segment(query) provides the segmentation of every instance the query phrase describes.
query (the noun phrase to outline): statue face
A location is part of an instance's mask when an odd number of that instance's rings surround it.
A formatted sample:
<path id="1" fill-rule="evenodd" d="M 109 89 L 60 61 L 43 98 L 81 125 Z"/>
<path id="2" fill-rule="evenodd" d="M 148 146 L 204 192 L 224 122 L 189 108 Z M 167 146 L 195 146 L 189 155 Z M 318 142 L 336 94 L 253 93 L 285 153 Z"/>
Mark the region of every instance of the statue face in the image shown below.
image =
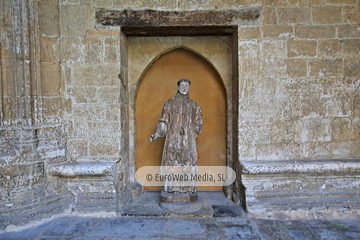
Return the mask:
<path id="1" fill-rule="evenodd" d="M 187 82 L 181 82 L 178 87 L 178 92 L 183 95 L 187 95 L 189 90 L 189 83 Z"/>

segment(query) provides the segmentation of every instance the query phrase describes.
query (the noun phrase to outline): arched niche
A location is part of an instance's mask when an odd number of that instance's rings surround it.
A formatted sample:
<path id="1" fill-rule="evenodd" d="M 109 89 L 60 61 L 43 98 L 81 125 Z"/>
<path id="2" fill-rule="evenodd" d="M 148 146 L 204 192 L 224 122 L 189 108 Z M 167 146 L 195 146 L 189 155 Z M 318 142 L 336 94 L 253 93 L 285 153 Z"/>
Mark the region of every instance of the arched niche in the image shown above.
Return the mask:
<path id="1" fill-rule="evenodd" d="M 226 103 L 226 118 L 225 122 L 226 132 L 226 165 L 234 169 L 238 173 L 238 164 L 236 164 L 237 153 L 237 129 L 236 124 L 237 120 L 237 61 L 235 56 L 237 52 L 236 43 L 236 34 L 232 36 L 201 36 L 189 37 L 185 36 L 155 37 L 132 37 L 124 38 L 122 45 L 126 51 L 121 52 L 126 57 L 122 64 L 122 73 L 124 88 L 121 96 L 122 102 L 122 138 L 121 136 L 122 158 L 120 168 L 120 190 L 124 188 L 128 189 L 132 192 L 133 196 L 137 196 L 142 193 L 136 185 L 135 175 L 136 169 L 136 134 L 137 130 L 136 119 L 136 102 L 137 96 L 143 77 L 152 64 L 163 55 L 176 49 L 181 48 L 189 50 L 209 64 L 217 73 L 219 77 L 225 93 Z M 233 199 L 234 194 L 238 194 L 237 180 L 234 186 L 228 186 L 223 189 L 228 198 Z M 164 96 L 165 101 L 176 94 L 176 82 L 168 92 L 169 96 Z M 157 109 L 156 122 L 164 103 L 159 101 Z M 156 123 L 152 127 L 151 133 L 155 129 Z M 190 96 L 197 96 L 192 93 L 190 88 Z"/>
<path id="2" fill-rule="evenodd" d="M 177 81 L 182 78 L 190 79 L 192 83 L 189 92 L 190 98 L 199 104 L 202 108 L 203 122 L 203 131 L 198 140 L 198 166 L 226 166 L 226 103 L 226 92 L 222 80 L 215 68 L 202 57 L 194 52 L 184 48 L 177 48 L 163 54 L 147 68 L 141 79 L 138 89 L 135 108 L 136 112 L 136 169 L 145 166 L 159 166 L 161 161 L 164 139 L 158 139 L 152 143 L 149 142 L 149 135 L 153 133 L 157 124 L 164 103 L 169 99 L 175 96 L 177 89 Z M 199 187 L 199 190 L 222 190 L 222 187 L 208 186 L 206 187 Z M 160 190 L 160 187 L 145 187 L 145 190 Z"/>

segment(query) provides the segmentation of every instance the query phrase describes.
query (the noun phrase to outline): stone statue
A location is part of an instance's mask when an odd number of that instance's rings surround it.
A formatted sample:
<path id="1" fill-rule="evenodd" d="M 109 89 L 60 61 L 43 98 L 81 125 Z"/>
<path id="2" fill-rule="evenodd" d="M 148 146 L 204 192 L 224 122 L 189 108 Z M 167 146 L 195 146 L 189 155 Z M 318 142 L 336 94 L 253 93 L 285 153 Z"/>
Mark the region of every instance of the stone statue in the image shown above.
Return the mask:
<path id="1" fill-rule="evenodd" d="M 151 142 L 158 138 L 164 137 L 166 138 L 163 150 L 161 166 L 193 166 L 197 167 L 198 162 L 197 149 L 197 138 L 202 130 L 202 112 L 200 106 L 194 101 L 190 99 L 188 93 L 191 82 L 187 79 L 182 79 L 177 82 L 178 90 L 176 96 L 170 99 L 165 103 L 154 134 L 150 135 L 150 142 Z M 181 186 L 173 186 L 170 181 L 165 181 L 163 190 L 164 192 L 176 194 L 181 193 L 195 193 L 197 189 L 197 184 L 195 180 L 194 183 Z"/>

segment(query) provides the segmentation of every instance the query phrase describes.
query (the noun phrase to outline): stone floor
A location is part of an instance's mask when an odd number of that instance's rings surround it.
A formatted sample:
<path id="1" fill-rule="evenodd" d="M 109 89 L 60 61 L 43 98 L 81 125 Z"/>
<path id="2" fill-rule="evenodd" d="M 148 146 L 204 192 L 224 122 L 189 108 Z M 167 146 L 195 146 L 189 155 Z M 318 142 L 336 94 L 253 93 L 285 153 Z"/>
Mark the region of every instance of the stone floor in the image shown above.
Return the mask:
<path id="1" fill-rule="evenodd" d="M 4 240 L 17 239 L 15 240 L 26 239 L 42 240 L 49 239 L 85 239 L 90 240 L 107 239 L 220 239 L 310 239 L 343 240 L 352 239 L 360 239 L 360 219 L 323 221 L 315 220 L 290 221 L 272 220 L 229 218 L 184 218 L 162 217 L 132 217 L 98 218 L 63 217 L 30 229 L 18 232 L 0 233 L 0 239 Z"/>
<path id="2" fill-rule="evenodd" d="M 93 240 L 102 239 L 106 240 L 115 239 L 282 239 L 325 239 L 329 240 L 360 239 L 360 219 L 350 219 L 325 221 L 319 220 L 277 220 L 251 219 L 244 213 L 231 201 L 225 198 L 222 193 L 210 192 L 198 194 L 204 199 L 207 207 L 192 216 L 172 214 L 158 208 L 157 193 L 147 193 L 123 209 L 122 216 L 107 218 L 85 217 L 62 217 L 26 230 L 10 232 L 0 234 L 0 240 L 13 239 L 32 239 L 36 240 L 55 239 L 82 239 Z"/>

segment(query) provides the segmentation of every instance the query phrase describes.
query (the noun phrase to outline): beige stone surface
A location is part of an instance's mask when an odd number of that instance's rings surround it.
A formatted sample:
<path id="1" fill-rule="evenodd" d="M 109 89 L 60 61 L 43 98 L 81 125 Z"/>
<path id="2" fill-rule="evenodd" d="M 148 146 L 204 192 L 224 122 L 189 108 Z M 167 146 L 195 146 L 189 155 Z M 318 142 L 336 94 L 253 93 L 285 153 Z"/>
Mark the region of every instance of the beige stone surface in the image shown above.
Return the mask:
<path id="1" fill-rule="evenodd" d="M 60 46 L 58 37 L 41 37 L 40 40 L 41 43 L 40 48 L 40 61 L 42 62 L 46 62 L 55 63 L 60 61 L 60 55 L 59 46 Z"/>
<path id="2" fill-rule="evenodd" d="M 317 47 L 317 41 L 309 40 L 311 41 L 305 40 L 298 40 L 300 41 L 294 40 L 290 40 L 287 42 L 288 56 L 289 57 L 293 57 L 306 56 L 313 57 L 316 55 Z"/>
<path id="3" fill-rule="evenodd" d="M 345 58 L 344 61 L 344 76 L 349 77 L 359 77 L 360 75 L 360 61 L 358 61 L 358 58 Z"/>
<path id="4" fill-rule="evenodd" d="M 276 15 L 275 8 L 271 7 L 265 7 L 267 8 L 263 8 L 262 15 L 262 23 L 265 24 L 276 24 Z"/>
<path id="5" fill-rule="evenodd" d="M 80 43 L 80 39 L 75 37 L 63 37 L 61 40 L 61 52 L 62 62 L 68 64 L 80 63 L 81 59 L 81 52 L 83 47 L 82 47 Z"/>
<path id="6" fill-rule="evenodd" d="M 337 26 L 338 30 L 338 34 L 340 38 L 349 38 L 360 37 L 360 31 L 357 24 L 348 24 L 344 25 L 339 25 Z"/>
<path id="7" fill-rule="evenodd" d="M 67 5 L 61 6 L 62 17 L 61 20 L 61 31 L 64 36 L 84 36 L 87 30 L 93 30 L 95 23 L 94 19 L 95 15 L 94 7 L 90 4 L 83 4 L 81 5 Z"/>
<path id="8" fill-rule="evenodd" d="M 302 24 L 306 23 L 309 24 L 311 20 L 311 12 L 309 8 L 278 8 L 277 11 L 277 18 L 279 23 L 284 24 L 292 24 L 290 23 Z"/>
<path id="9" fill-rule="evenodd" d="M 239 37 L 240 39 L 245 38 L 259 38 L 260 36 L 260 31 L 259 27 L 245 27 L 243 28 L 239 28 Z"/>
<path id="10" fill-rule="evenodd" d="M 333 6 L 325 6 L 323 7 L 313 7 L 312 10 L 312 14 L 313 18 L 312 19 L 314 24 L 332 24 L 341 23 L 342 21 L 342 9 L 341 7 Z"/>
<path id="11" fill-rule="evenodd" d="M 59 19 L 60 21 L 59 5 L 57 4 L 57 0 L 40 0 L 39 3 L 39 27 L 40 33 L 45 35 L 48 36 L 59 36 L 60 26 L 60 24 Z"/>
<path id="12" fill-rule="evenodd" d="M 286 67 L 286 71 L 287 71 L 289 77 L 306 77 L 307 75 L 307 60 L 303 59 L 289 59 L 285 60 Z"/>
<path id="13" fill-rule="evenodd" d="M 314 77 L 317 76 L 321 77 L 324 76 L 342 76 L 343 74 L 343 63 L 342 59 L 317 59 L 313 60 L 309 60 L 309 75 Z"/>
<path id="14" fill-rule="evenodd" d="M 268 26 L 264 25 L 262 31 L 263 29 L 263 37 L 266 38 L 289 38 L 294 37 L 294 33 L 293 26 L 279 26 L 275 25 L 275 26 L 270 25 Z"/>
<path id="15" fill-rule="evenodd" d="M 307 119 L 305 120 L 299 120 L 294 122 L 294 138 L 295 142 L 313 142 L 311 141 L 326 142 L 331 141 L 331 121 L 328 119 Z"/>
<path id="16" fill-rule="evenodd" d="M 86 66 L 86 65 L 83 67 L 74 67 L 73 69 L 72 84 L 77 85 L 117 85 L 119 84 L 119 80 L 117 76 L 118 74 L 118 67 L 114 66 Z"/>
<path id="17" fill-rule="evenodd" d="M 334 38 L 335 36 L 336 29 L 335 26 L 321 25 L 314 25 L 312 26 L 308 25 L 300 26 L 302 25 L 298 26 L 295 26 L 295 36 L 301 38 Z"/>
<path id="18" fill-rule="evenodd" d="M 120 149 L 119 138 L 112 138 L 106 137 L 108 138 L 96 138 L 92 141 L 90 143 L 89 149 L 90 155 L 95 156 L 110 155 L 119 155 L 120 153 Z"/>
<path id="19" fill-rule="evenodd" d="M 58 96 L 60 93 L 60 80 L 61 82 L 60 73 L 60 69 L 59 65 L 55 64 L 47 64 L 43 63 L 42 65 L 41 63 L 41 68 L 42 86 L 41 84 L 42 91 L 42 95 L 45 96 Z"/>
<path id="20" fill-rule="evenodd" d="M 337 5 L 346 4 L 356 4 L 356 0 L 325 0 L 325 3 L 328 4 L 332 4 L 336 5 L 337 3 Z"/>

